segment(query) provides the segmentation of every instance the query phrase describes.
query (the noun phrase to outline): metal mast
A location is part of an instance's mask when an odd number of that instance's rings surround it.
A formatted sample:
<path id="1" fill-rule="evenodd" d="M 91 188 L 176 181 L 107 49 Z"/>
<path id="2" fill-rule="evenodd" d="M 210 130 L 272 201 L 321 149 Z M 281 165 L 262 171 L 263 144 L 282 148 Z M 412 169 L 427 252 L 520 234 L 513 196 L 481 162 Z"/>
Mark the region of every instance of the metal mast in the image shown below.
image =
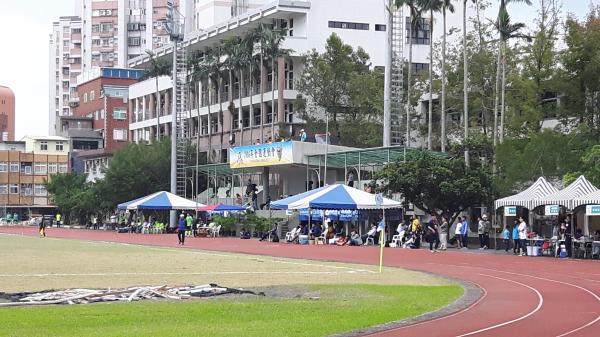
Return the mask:
<path id="1" fill-rule="evenodd" d="M 171 176 L 170 189 L 172 193 L 183 196 L 185 192 L 185 184 L 186 180 L 185 173 L 186 149 L 186 133 L 185 98 L 186 78 L 187 74 L 185 48 L 182 44 L 184 33 L 185 21 L 183 16 L 173 6 L 173 0 L 167 0 L 168 11 L 167 16 L 166 28 L 170 35 L 173 44 L 172 49 L 172 85 L 173 89 L 172 110 L 171 141 Z"/>
<path id="2" fill-rule="evenodd" d="M 405 59 L 404 54 L 404 34 L 405 30 L 404 23 L 403 5 L 393 11 L 392 24 L 392 57 L 391 78 L 390 87 L 391 85 L 390 100 L 390 145 L 401 145 L 405 144 L 404 134 L 402 125 L 402 121 L 404 117 L 404 92 L 405 88 L 404 75 L 404 63 Z"/>

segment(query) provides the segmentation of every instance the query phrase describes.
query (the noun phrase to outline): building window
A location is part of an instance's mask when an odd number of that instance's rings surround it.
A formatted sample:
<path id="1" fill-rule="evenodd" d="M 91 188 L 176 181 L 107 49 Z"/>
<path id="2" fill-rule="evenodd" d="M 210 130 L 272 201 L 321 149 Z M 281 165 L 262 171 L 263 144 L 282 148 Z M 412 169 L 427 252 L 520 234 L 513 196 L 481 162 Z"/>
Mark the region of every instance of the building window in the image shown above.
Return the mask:
<path id="1" fill-rule="evenodd" d="M 34 166 L 34 174 L 39 175 L 46 175 L 47 173 L 47 164 L 45 163 L 35 163 Z"/>
<path id="2" fill-rule="evenodd" d="M 0 162 L 0 172 L 8 172 L 8 163 L 6 162 Z"/>
<path id="3" fill-rule="evenodd" d="M 378 31 L 386 31 L 386 25 L 380 24 L 376 24 L 375 26 L 375 30 Z"/>
<path id="4" fill-rule="evenodd" d="M 83 98 L 84 103 L 87 103 L 88 101 L 88 93 L 84 93 Z"/>
<path id="5" fill-rule="evenodd" d="M 329 21 L 328 24 L 329 28 L 347 29 L 358 30 L 369 30 L 369 24 L 365 23 L 344 22 L 334 21 Z"/>
<path id="6" fill-rule="evenodd" d="M 47 151 L 48 149 L 48 143 L 47 141 L 44 141 L 40 142 L 40 150 L 43 151 Z"/>
<path id="7" fill-rule="evenodd" d="M 141 38 L 139 37 L 129 37 L 128 40 L 128 46 L 140 46 L 141 44 Z"/>
<path id="8" fill-rule="evenodd" d="M 62 141 L 57 141 L 55 145 L 55 146 L 56 151 L 58 151 L 62 152 L 64 150 L 64 146 Z"/>
<path id="9" fill-rule="evenodd" d="M 22 162 L 21 165 L 21 172 L 22 174 L 31 175 L 33 169 L 31 161 L 26 163 Z"/>
<path id="10" fill-rule="evenodd" d="M 17 184 L 10 184 L 9 187 L 9 193 L 12 194 L 19 194 L 19 185 Z"/>
<path id="11" fill-rule="evenodd" d="M 127 139 L 127 130 L 123 129 L 113 129 L 113 139 L 115 140 L 126 141 Z"/>
<path id="12" fill-rule="evenodd" d="M 93 24 L 92 27 L 92 32 L 96 33 L 100 31 L 100 25 L 98 24 Z"/>
<path id="13" fill-rule="evenodd" d="M 47 196 L 47 193 L 46 186 L 42 184 L 35 184 L 34 187 L 34 192 L 35 196 Z"/>
<path id="14" fill-rule="evenodd" d="M 115 119 L 122 120 L 127 119 L 127 112 L 126 108 L 123 107 L 113 108 L 113 118 Z"/>
<path id="15" fill-rule="evenodd" d="M 427 63 L 412 63 L 412 72 L 418 75 L 420 73 L 424 72 L 428 72 L 429 68 L 429 64 Z"/>
<path id="16" fill-rule="evenodd" d="M 101 44 L 101 40 L 99 39 L 92 39 L 92 46 L 100 46 Z"/>
<path id="17" fill-rule="evenodd" d="M 425 19 L 426 18 L 421 18 L 418 23 L 418 26 L 412 32 L 412 44 L 423 44 L 428 45 L 430 42 L 430 34 L 431 30 L 430 29 L 429 20 Z M 409 33 L 411 30 L 410 24 L 411 20 L 407 16 L 406 21 L 406 43 L 409 44 Z"/>
<path id="18" fill-rule="evenodd" d="M 6 184 L 0 184 L 0 194 L 4 195 L 8 194 L 8 185 Z"/>
<path id="19" fill-rule="evenodd" d="M 32 196 L 33 194 L 33 184 L 21 184 L 20 187 L 21 191 L 21 195 L 28 196 Z"/>
<path id="20" fill-rule="evenodd" d="M 56 174 L 58 171 L 58 167 L 57 163 L 48 163 L 48 173 L 51 174 Z"/>
<path id="21" fill-rule="evenodd" d="M 93 89 L 90 93 L 90 95 L 89 100 L 91 101 L 95 100 L 95 92 Z"/>
<path id="22" fill-rule="evenodd" d="M 68 169 L 68 165 L 65 163 L 60 163 L 58 169 L 59 173 L 67 173 Z"/>
<path id="23" fill-rule="evenodd" d="M 10 172 L 18 172 L 20 171 L 20 167 L 19 162 L 10 162 Z"/>
<path id="24" fill-rule="evenodd" d="M 109 32 L 113 31 L 113 24 L 111 23 L 101 23 L 100 26 L 100 31 L 103 32 Z"/>

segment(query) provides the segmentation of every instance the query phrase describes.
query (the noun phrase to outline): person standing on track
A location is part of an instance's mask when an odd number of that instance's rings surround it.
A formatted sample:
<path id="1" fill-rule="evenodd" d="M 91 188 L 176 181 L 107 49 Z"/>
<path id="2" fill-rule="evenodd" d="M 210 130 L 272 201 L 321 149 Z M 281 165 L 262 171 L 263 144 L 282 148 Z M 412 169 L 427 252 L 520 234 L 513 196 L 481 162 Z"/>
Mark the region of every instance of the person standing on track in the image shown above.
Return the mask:
<path id="1" fill-rule="evenodd" d="M 43 217 L 42 218 L 39 224 L 39 233 L 40 237 L 44 237 L 46 236 L 45 229 L 46 225 L 44 220 Z"/>
<path id="2" fill-rule="evenodd" d="M 185 237 L 186 226 L 186 222 L 184 214 L 182 213 L 178 221 L 178 228 L 177 228 L 179 244 L 182 245 L 184 245 Z"/>
<path id="3" fill-rule="evenodd" d="M 446 250 L 447 248 L 448 234 L 448 221 L 446 217 L 442 217 L 442 222 L 439 228 L 439 230 L 440 250 Z"/>
<path id="4" fill-rule="evenodd" d="M 508 251 L 510 248 L 510 241 L 511 233 L 508 227 L 509 226 L 505 226 L 502 233 L 504 248 L 505 248 L 505 252 L 508 253 Z"/>
<path id="5" fill-rule="evenodd" d="M 480 250 L 483 250 L 485 245 L 485 240 L 484 236 L 485 228 L 485 224 L 482 218 L 480 217 L 477 218 L 478 222 L 478 230 L 477 228 L 480 245 Z"/>
<path id="6" fill-rule="evenodd" d="M 518 254 L 519 250 L 520 243 L 519 242 L 518 220 L 515 220 L 513 226 L 512 230 L 513 248 L 513 254 L 516 255 Z"/>
<path id="7" fill-rule="evenodd" d="M 523 218 L 521 216 L 519 219 L 518 233 L 519 231 L 519 240 L 521 251 L 521 256 L 526 256 L 527 254 L 527 225 Z"/>
<path id="8" fill-rule="evenodd" d="M 456 222 L 455 233 L 456 247 L 457 249 L 461 249 L 462 247 L 462 220 L 459 216 L 458 220 L 457 224 Z"/>
<path id="9" fill-rule="evenodd" d="M 461 228 L 462 246 L 463 249 L 468 249 L 468 240 L 469 228 L 469 224 L 465 215 L 462 219 L 463 220 Z"/>
<path id="10" fill-rule="evenodd" d="M 427 227 L 426 229 L 429 243 L 430 251 L 431 252 L 438 252 L 439 241 L 438 224 L 435 214 L 431 214 L 431 220 L 427 223 Z"/>

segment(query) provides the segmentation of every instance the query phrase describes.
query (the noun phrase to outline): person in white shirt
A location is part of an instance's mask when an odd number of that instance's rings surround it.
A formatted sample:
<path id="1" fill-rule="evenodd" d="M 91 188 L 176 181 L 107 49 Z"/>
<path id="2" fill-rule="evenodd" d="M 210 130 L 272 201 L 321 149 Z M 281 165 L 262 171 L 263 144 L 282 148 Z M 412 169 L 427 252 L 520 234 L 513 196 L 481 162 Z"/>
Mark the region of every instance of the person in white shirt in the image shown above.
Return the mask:
<path id="1" fill-rule="evenodd" d="M 526 257 L 527 253 L 527 225 L 525 221 L 524 221 L 522 217 L 520 217 L 519 220 L 519 224 L 518 228 L 520 245 L 521 251 L 521 255 Z"/>
<path id="2" fill-rule="evenodd" d="M 463 224 L 459 217 L 459 221 L 456 224 L 455 233 L 455 237 L 454 237 L 456 241 L 457 249 L 461 249 L 462 247 L 462 226 Z"/>

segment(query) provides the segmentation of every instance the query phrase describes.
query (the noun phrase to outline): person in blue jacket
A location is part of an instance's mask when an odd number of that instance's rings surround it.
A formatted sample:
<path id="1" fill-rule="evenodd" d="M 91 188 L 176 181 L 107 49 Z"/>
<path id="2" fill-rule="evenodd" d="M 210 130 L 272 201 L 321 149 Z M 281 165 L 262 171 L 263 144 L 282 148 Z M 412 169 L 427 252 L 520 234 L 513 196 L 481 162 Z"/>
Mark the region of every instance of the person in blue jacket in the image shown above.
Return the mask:
<path id="1" fill-rule="evenodd" d="M 468 240 L 469 228 L 469 224 L 466 216 L 464 216 L 462 220 L 461 233 L 462 237 L 462 241 L 463 249 L 468 249 Z"/>
<path id="2" fill-rule="evenodd" d="M 177 229 L 178 235 L 179 244 L 182 245 L 184 245 L 185 237 L 186 226 L 186 222 L 184 214 L 181 214 L 178 221 L 178 225 Z"/>
<path id="3" fill-rule="evenodd" d="M 517 255 L 518 252 L 520 247 L 519 242 L 518 219 L 517 221 L 515 218 L 512 231 L 513 247 L 513 254 Z"/>
<path id="4" fill-rule="evenodd" d="M 510 243 L 511 233 L 508 226 L 509 225 L 505 226 L 503 231 L 502 234 L 503 241 L 505 250 L 506 253 L 507 251 L 507 254 L 510 247 Z"/>

